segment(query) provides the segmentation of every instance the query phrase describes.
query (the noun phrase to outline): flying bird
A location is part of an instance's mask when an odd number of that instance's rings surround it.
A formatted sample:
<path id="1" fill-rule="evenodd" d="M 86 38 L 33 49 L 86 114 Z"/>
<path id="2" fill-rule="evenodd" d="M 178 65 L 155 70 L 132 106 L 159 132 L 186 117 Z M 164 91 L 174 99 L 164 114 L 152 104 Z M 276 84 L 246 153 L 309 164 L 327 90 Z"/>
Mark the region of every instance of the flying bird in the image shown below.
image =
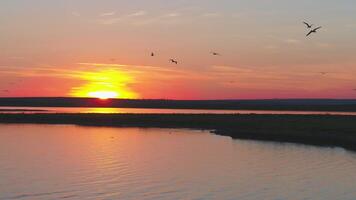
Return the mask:
<path id="1" fill-rule="evenodd" d="M 173 59 L 168 60 L 173 63 L 178 64 L 178 61 L 177 61 Z"/>
<path id="2" fill-rule="evenodd" d="M 308 37 L 310 34 L 318 32 L 316 31 L 322 28 L 321 26 L 316 28 L 315 28 L 309 31 L 309 32 L 306 36 Z"/>
<path id="3" fill-rule="evenodd" d="M 313 24 L 310 24 L 306 22 L 302 22 L 307 26 L 308 29 L 312 28 Z"/>
<path id="4" fill-rule="evenodd" d="M 325 75 L 329 72 L 320 72 L 321 75 Z"/>
<path id="5" fill-rule="evenodd" d="M 211 52 L 212 55 L 216 56 L 220 56 L 220 54 L 216 52 Z"/>

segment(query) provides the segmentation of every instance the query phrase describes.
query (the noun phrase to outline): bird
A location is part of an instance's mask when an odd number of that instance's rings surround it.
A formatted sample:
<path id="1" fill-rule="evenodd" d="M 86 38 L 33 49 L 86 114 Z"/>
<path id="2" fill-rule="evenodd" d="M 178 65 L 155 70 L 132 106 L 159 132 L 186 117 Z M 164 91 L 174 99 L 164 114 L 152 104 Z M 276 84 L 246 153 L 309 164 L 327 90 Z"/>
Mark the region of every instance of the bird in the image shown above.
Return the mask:
<path id="1" fill-rule="evenodd" d="M 177 61 L 173 59 L 168 60 L 173 63 L 178 64 L 178 61 Z"/>
<path id="2" fill-rule="evenodd" d="M 306 22 L 302 22 L 307 26 L 308 29 L 312 28 L 313 24 L 310 24 Z"/>
<path id="3" fill-rule="evenodd" d="M 211 52 L 212 55 L 216 56 L 220 56 L 220 54 L 216 52 Z"/>
<path id="4" fill-rule="evenodd" d="M 328 73 L 326 72 L 320 72 L 321 75 L 326 75 Z"/>
<path id="5" fill-rule="evenodd" d="M 155 53 L 153 51 L 151 54 L 151 57 L 154 57 L 155 55 Z"/>
<path id="6" fill-rule="evenodd" d="M 315 28 L 309 31 L 309 32 L 306 36 L 307 38 L 310 34 L 314 33 L 318 32 L 316 31 L 322 28 L 321 26 L 316 28 Z"/>

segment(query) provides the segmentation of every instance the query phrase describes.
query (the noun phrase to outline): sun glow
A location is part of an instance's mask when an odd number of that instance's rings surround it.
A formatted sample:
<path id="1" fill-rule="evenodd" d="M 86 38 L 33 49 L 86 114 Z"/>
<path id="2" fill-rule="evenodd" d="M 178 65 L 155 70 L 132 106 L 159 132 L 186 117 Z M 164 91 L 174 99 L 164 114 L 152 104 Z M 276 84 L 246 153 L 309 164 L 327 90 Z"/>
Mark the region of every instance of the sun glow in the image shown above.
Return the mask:
<path id="1" fill-rule="evenodd" d="M 98 98 L 104 100 L 109 99 L 116 98 L 120 95 L 116 92 L 112 91 L 97 91 L 95 92 L 89 92 L 88 96 L 91 97 Z"/>
<path id="2" fill-rule="evenodd" d="M 133 77 L 129 74 L 123 72 L 116 69 L 106 69 L 98 71 L 90 72 L 83 72 L 77 77 L 82 80 L 86 82 L 81 86 L 72 88 L 70 95 L 76 97 L 92 97 L 102 99 L 121 98 L 125 98 L 130 99 L 139 97 L 138 94 L 133 91 L 128 85 L 135 82 Z"/>

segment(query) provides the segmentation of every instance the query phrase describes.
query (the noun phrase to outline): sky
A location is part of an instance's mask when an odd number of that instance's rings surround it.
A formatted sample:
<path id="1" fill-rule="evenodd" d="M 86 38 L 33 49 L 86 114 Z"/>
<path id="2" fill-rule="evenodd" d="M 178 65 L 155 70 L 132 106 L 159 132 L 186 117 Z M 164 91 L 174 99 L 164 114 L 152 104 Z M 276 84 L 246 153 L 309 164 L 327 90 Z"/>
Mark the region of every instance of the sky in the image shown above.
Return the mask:
<path id="1" fill-rule="evenodd" d="M 59 0 L 55 1 L 41 0 L 1 0 L 0 8 L 0 97 L 103 97 L 161 99 L 258 99 L 281 98 L 356 98 L 356 1 L 352 0 L 215 0 L 177 0 L 173 1 L 161 0 L 100 0 Z M 316 34 L 306 37 L 307 29 L 303 20 L 322 27 Z M 177 65 L 168 61 L 172 58 L 178 61 Z M 213 56 L 210 52 L 219 52 L 221 56 Z M 155 52 L 155 57 L 150 56 L 151 52 Z"/>

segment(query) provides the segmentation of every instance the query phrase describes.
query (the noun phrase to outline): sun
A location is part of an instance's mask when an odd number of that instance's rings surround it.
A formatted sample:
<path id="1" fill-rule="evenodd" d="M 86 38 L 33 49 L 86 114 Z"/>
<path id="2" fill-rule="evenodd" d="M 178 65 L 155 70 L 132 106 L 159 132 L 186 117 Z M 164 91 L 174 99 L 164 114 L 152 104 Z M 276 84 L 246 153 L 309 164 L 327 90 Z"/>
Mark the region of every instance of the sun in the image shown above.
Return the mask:
<path id="1" fill-rule="evenodd" d="M 80 72 L 77 76 L 78 79 L 84 82 L 84 84 L 80 86 L 74 87 L 71 90 L 70 95 L 74 97 L 87 97 L 103 99 L 103 100 L 108 99 L 118 98 L 131 99 L 137 98 L 140 96 L 135 92 L 134 92 L 130 86 L 130 84 L 134 83 L 136 79 L 129 74 L 124 72 L 117 69 L 103 69 L 99 70 L 95 70 L 90 72 Z"/>
<path id="2" fill-rule="evenodd" d="M 119 97 L 119 94 L 117 92 L 113 91 L 96 91 L 94 92 L 89 92 L 88 95 L 89 97 L 98 98 L 104 100 L 111 99 Z"/>

